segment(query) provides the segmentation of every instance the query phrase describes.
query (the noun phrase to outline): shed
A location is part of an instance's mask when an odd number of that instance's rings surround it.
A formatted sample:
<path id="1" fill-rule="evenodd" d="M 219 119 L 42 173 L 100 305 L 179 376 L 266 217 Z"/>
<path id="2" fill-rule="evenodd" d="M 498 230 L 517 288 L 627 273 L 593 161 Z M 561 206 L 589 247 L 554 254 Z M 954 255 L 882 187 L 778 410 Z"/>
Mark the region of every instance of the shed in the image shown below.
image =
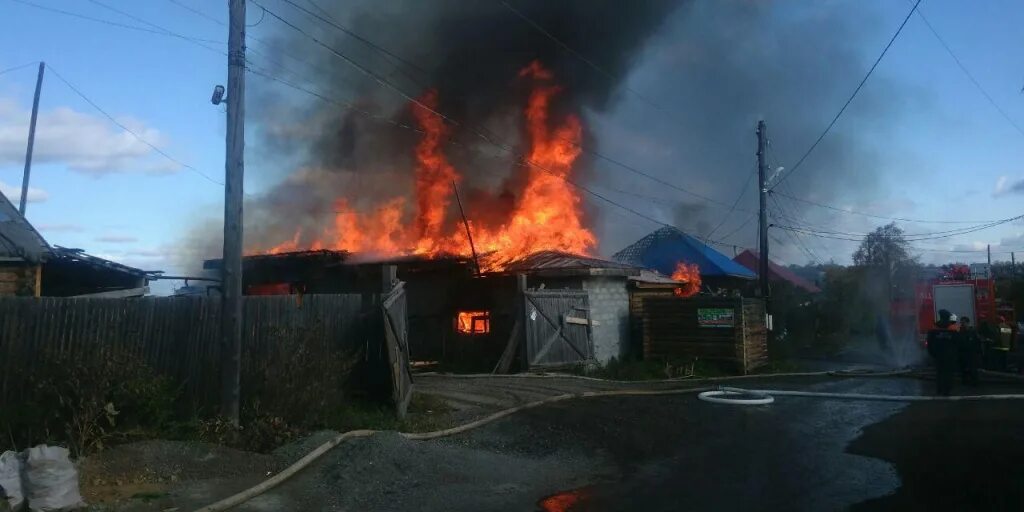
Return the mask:
<path id="1" fill-rule="evenodd" d="M 140 296 L 148 293 L 148 281 L 156 273 L 135 268 L 87 254 L 82 250 L 50 245 L 4 195 L 0 192 L 0 295 L 33 296 L 59 296 L 122 297 Z"/>
<path id="2" fill-rule="evenodd" d="M 671 275 L 679 262 L 698 265 L 704 286 L 710 288 L 740 289 L 748 281 L 756 278 L 755 274 L 745 267 L 735 262 L 698 239 L 673 227 L 666 226 L 651 233 L 613 255 L 612 259 L 621 263 L 653 270 L 665 275 Z"/>
<path id="3" fill-rule="evenodd" d="M 777 264 L 769 259 L 769 280 L 774 281 L 782 281 L 787 282 L 800 289 L 809 293 L 820 293 L 821 289 L 813 283 L 799 276 L 787 268 Z M 733 260 L 753 272 L 756 277 L 758 270 L 760 257 L 759 253 L 748 249 L 736 256 Z"/>
<path id="4" fill-rule="evenodd" d="M 528 288 L 533 291 L 579 290 L 587 305 L 575 307 L 587 309 L 576 314 L 569 311 L 561 311 L 556 313 L 572 319 L 585 318 L 590 324 L 581 324 L 590 329 L 591 361 L 604 364 L 614 358 L 620 358 L 629 352 L 630 339 L 629 318 L 629 283 L 631 278 L 639 278 L 642 273 L 653 274 L 635 265 L 608 260 L 556 251 L 540 251 L 509 265 L 505 272 L 526 274 Z M 550 301 L 553 306 L 554 298 L 549 301 L 543 295 L 535 295 L 528 305 L 542 311 Z M 531 312 L 527 311 L 526 323 L 535 325 L 539 322 L 530 316 Z"/>
<path id="5" fill-rule="evenodd" d="M 649 297 L 643 299 L 642 336 L 644 359 L 673 359 L 704 360 L 722 364 L 744 374 L 765 364 L 768 359 L 767 335 L 763 300 L 734 297 L 698 296 L 685 298 L 679 297 Z"/>

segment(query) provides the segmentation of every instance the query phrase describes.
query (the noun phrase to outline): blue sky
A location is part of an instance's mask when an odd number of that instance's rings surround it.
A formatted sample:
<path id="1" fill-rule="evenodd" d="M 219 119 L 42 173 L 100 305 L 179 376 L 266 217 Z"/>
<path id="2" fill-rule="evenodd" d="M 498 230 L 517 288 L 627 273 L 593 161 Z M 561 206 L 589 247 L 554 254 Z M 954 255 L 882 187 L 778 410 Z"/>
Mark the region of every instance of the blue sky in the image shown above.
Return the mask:
<path id="1" fill-rule="evenodd" d="M 219 222 L 223 189 L 195 173 L 164 158 L 111 123 L 48 71 L 43 88 L 37 144 L 28 217 L 51 243 L 79 248 L 142 268 L 179 271 L 177 253 L 188 230 L 200 222 Z M 865 87 L 898 90 L 907 100 L 897 124 L 873 141 L 886 154 L 876 197 L 856 197 L 847 204 L 831 201 L 834 205 L 887 215 L 934 219 L 997 219 L 1024 213 L 1020 194 L 1011 185 L 1024 178 L 1024 137 L 985 100 L 917 17 L 913 18 Z M 181 39 L 111 26 L 43 10 L 9 0 L 0 0 L 0 70 L 41 59 L 121 122 L 175 158 L 220 181 L 223 175 L 224 114 L 208 101 L 213 85 L 226 82 L 226 57 Z M 1024 4 L 1010 1 L 961 2 L 954 0 L 926 0 L 920 5 L 928 19 L 991 95 L 1019 125 L 1024 126 L 1024 54 L 1019 53 L 1019 27 L 1024 25 Z M 0 180 L 12 201 L 21 181 L 25 137 L 36 71 L 34 66 L 0 75 Z M 225 42 L 227 30 L 167 0 L 102 0 L 112 6 L 188 36 Z M 862 48 L 865 70 L 909 10 L 910 3 L 893 0 L 824 2 L 822 8 L 871 10 L 879 25 L 863 28 L 879 35 L 876 43 Z M 1024 225 L 1015 223 L 955 238 L 922 242 L 921 247 L 968 249 L 993 244 L 999 260 L 1004 250 L 1024 249 Z M 143 25 L 86 0 L 31 0 L 38 4 L 129 25 Z M 809 207 L 803 214 L 807 223 L 866 231 L 878 222 Z M 854 244 L 808 240 L 821 256 L 846 262 Z M 227 19 L 226 1 L 177 0 L 216 19 Z M 270 183 L 249 151 L 247 189 L 255 194 Z M 984 260 L 984 254 L 921 253 L 924 261 Z M 783 262 L 802 263 L 808 259 L 795 247 L 782 247 L 778 253 Z M 248 30 L 257 37 L 268 37 L 281 28 L 268 19 Z M 844 123 L 842 118 L 834 130 L 871 129 L 870 121 Z M 604 217 L 601 222 L 637 224 L 618 212 Z M 908 232 L 934 231 L 946 227 L 933 225 L 907 225 Z M 249 6 L 252 24 L 260 18 L 259 9 Z M 821 112 L 822 127 L 835 112 Z"/>

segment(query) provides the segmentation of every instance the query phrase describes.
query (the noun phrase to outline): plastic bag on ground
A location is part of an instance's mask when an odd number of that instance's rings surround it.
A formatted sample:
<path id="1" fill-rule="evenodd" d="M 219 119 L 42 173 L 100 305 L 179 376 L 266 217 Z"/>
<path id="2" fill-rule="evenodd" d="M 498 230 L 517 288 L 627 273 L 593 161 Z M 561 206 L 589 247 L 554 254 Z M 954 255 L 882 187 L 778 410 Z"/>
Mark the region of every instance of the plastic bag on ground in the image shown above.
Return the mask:
<path id="1" fill-rule="evenodd" d="M 70 460 L 68 450 L 64 448 L 41 445 L 28 449 L 25 465 L 24 491 L 31 512 L 51 512 L 69 510 L 84 506 L 79 490 L 78 473 Z"/>
<path id="2" fill-rule="evenodd" d="M 12 451 L 5 451 L 0 456 L 0 501 L 5 502 L 0 504 L 0 511 L 6 510 L 15 511 L 19 511 L 24 502 L 21 481 L 21 462 L 17 454 Z M 6 503 L 7 509 L 3 508 Z"/>

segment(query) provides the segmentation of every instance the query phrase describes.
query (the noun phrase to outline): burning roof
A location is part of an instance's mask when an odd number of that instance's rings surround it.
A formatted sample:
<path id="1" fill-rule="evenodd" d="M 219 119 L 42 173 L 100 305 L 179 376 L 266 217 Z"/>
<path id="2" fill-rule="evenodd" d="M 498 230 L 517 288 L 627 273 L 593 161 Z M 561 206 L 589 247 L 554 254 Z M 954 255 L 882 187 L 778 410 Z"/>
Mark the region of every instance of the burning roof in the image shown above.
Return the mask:
<path id="1" fill-rule="evenodd" d="M 580 118 L 574 113 L 556 115 L 552 111 L 553 100 L 564 90 L 555 81 L 555 75 L 535 60 L 519 72 L 517 79 L 530 89 L 523 111 L 525 150 L 517 158 L 513 179 L 506 180 L 498 191 L 473 189 L 476 205 L 486 205 L 495 211 L 468 210 L 465 224 L 457 208 L 453 208 L 455 188 L 463 179 L 463 172 L 456 168 L 446 155 L 453 128 L 436 110 L 442 91 L 429 90 L 410 105 L 411 111 L 421 135 L 414 151 L 414 193 L 411 199 L 398 195 L 367 208 L 358 208 L 346 196 L 336 199 L 332 220 L 325 226 L 312 229 L 298 227 L 291 238 L 256 251 L 272 254 L 297 251 L 302 248 L 340 250 L 385 256 L 420 255 L 431 257 L 447 254 L 465 256 L 471 255 L 470 236 L 481 259 L 483 270 L 501 270 L 510 262 L 544 250 L 556 250 L 587 254 L 597 245 L 597 238 L 584 223 L 579 193 L 570 182 L 575 171 L 583 130 Z"/>

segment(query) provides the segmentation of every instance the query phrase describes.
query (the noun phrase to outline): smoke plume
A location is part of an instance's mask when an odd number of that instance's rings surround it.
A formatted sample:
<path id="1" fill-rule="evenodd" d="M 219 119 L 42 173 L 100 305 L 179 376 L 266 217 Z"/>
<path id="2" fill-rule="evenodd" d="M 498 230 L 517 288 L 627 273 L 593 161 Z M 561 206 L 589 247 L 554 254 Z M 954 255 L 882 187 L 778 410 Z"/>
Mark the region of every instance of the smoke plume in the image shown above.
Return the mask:
<path id="1" fill-rule="evenodd" d="M 644 0 L 637 2 L 508 0 L 511 7 L 563 42 L 564 48 L 498 1 L 323 1 L 303 5 L 385 49 L 385 53 L 284 3 L 275 11 L 390 84 L 385 85 L 290 28 L 281 27 L 270 48 L 251 44 L 260 54 L 251 54 L 254 69 L 318 92 L 320 99 L 253 75 L 247 111 L 256 134 L 247 160 L 267 189 L 246 204 L 246 242 L 249 249 L 263 249 L 303 233 L 298 246 L 309 246 L 306 234 L 330 222 L 339 198 L 364 211 L 392 197 L 410 195 L 414 149 L 419 138 L 408 98 L 437 90 L 437 110 L 452 120 L 447 156 L 462 175 L 467 214 L 484 221 L 511 208 L 523 177 L 514 157 L 479 136 L 518 148 L 523 138 L 522 111 L 527 92 L 516 73 L 534 59 L 544 64 L 563 88 L 556 100 L 556 112 L 582 115 L 585 147 L 574 178 L 604 197 L 702 236 L 719 224 L 727 211 L 643 178 L 590 153 L 594 150 L 703 195 L 731 204 L 754 170 L 754 123 L 763 118 L 768 122 L 773 166 L 792 165 L 857 83 L 869 63 L 863 49 L 877 46 L 885 31 L 868 12 L 835 3 L 674 1 Z M 800 195 L 813 191 L 818 200 L 870 192 L 877 155 L 857 133 L 871 129 L 876 137 L 886 123 L 874 120 L 881 111 L 890 120 L 900 99 L 890 94 L 884 78 L 877 75 L 784 191 Z M 584 193 L 587 219 L 601 241 L 599 253 L 610 254 L 659 226 Z M 713 238 L 736 232 L 727 241 L 742 246 L 751 244 L 756 222 L 736 230 L 757 202 L 752 183 L 735 211 Z M 308 64 L 295 63 L 290 56 L 301 56 Z"/>

